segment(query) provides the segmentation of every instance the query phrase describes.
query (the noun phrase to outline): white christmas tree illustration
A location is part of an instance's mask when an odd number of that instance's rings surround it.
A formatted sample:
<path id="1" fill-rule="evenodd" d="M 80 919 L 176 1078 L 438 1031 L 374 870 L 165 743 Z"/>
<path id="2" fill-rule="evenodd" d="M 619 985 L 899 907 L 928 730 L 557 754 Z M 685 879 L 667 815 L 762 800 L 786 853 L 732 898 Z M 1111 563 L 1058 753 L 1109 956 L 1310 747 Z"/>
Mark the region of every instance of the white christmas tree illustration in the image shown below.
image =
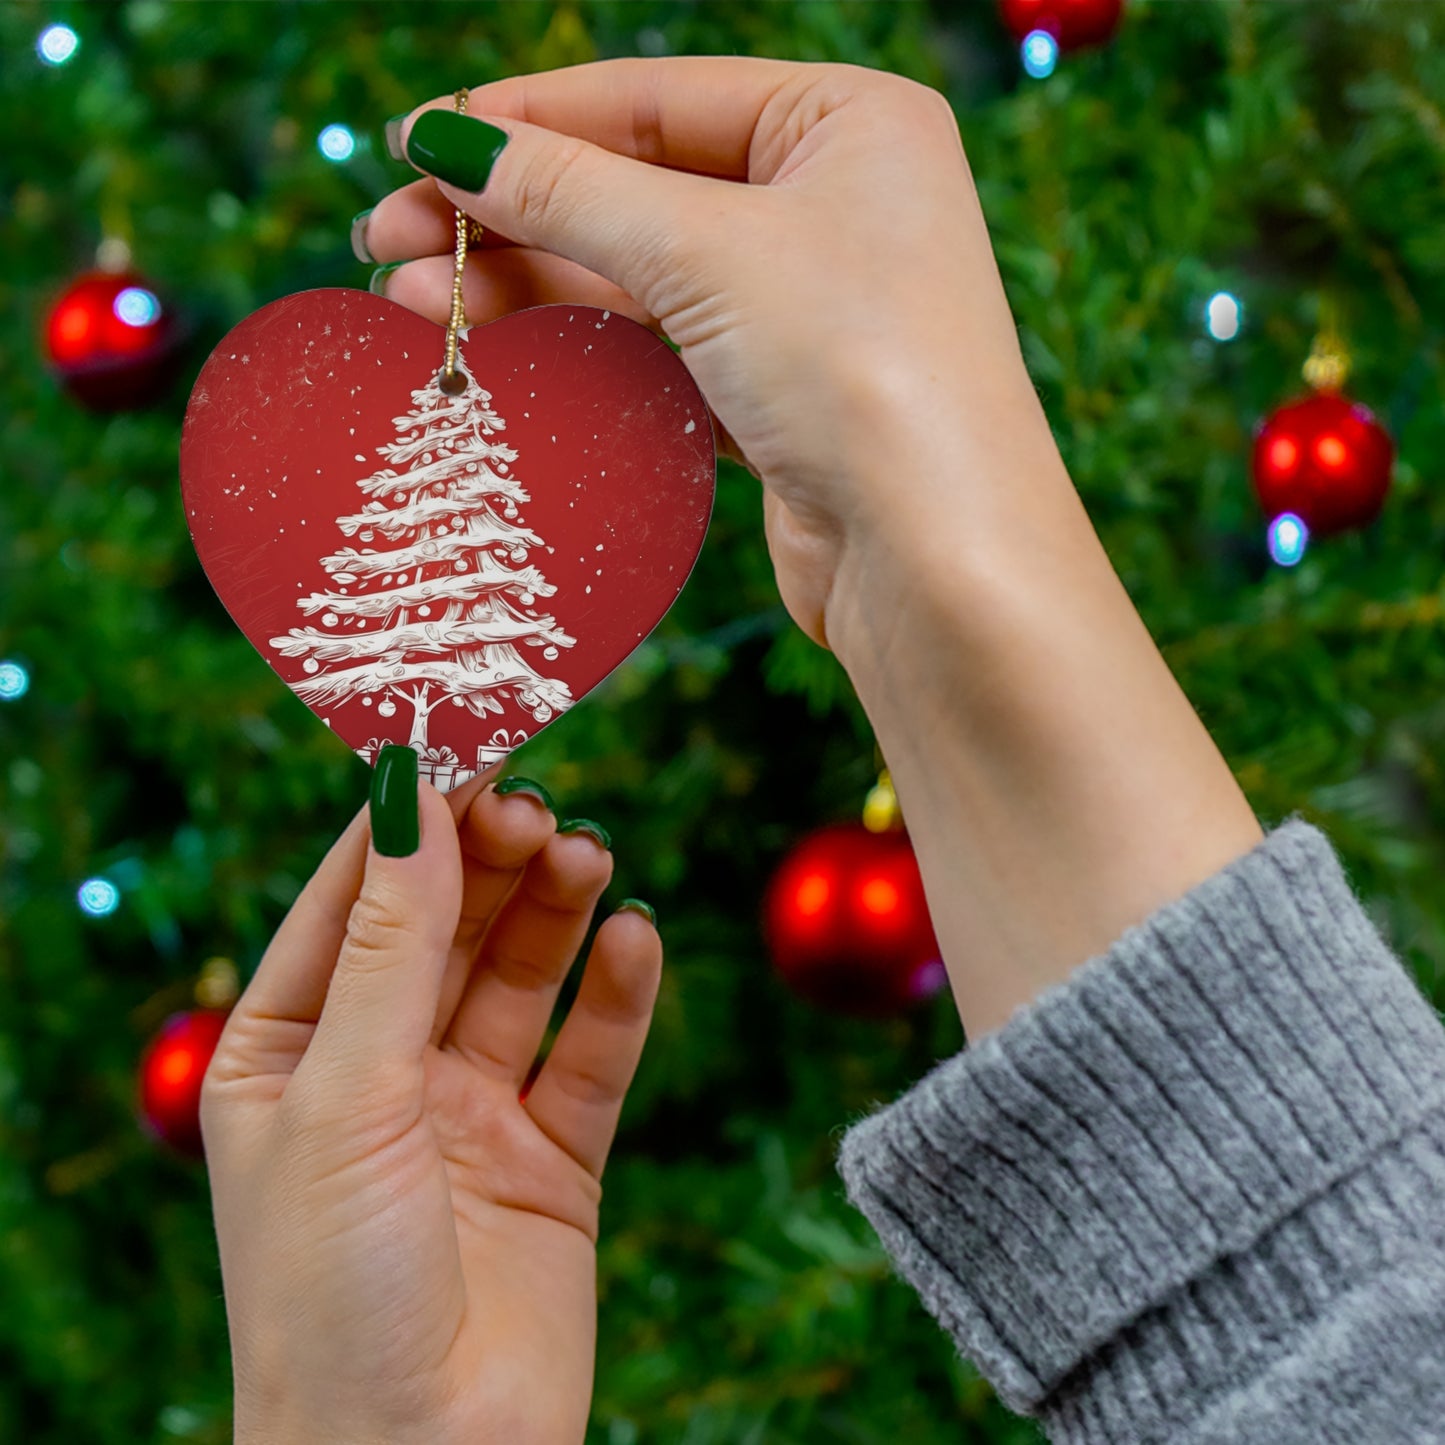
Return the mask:
<path id="1" fill-rule="evenodd" d="M 356 484 L 370 500 L 358 512 L 336 518 L 342 534 L 367 544 L 379 537 L 391 546 L 346 548 L 320 559 L 332 587 L 297 600 L 301 611 L 321 625 L 295 628 L 270 643 L 288 657 L 303 657 L 308 678 L 294 686 L 302 700 L 317 706 L 380 695 L 377 711 L 383 718 L 396 715 L 396 698 L 413 708 L 408 743 L 419 752 L 423 777 L 442 772 L 449 784 L 459 783 L 505 755 L 526 735 L 493 735 L 493 745 L 479 747 L 475 765 L 428 745 L 428 718 L 445 701 L 478 715 L 502 714 L 507 697 L 542 724 L 574 702 L 567 683 L 544 676 L 524 658 L 522 648 L 538 648 L 546 661 L 576 642 L 551 617 L 532 610 L 537 599 L 557 592 L 527 556 L 545 541 L 519 521 L 518 505 L 531 500 L 510 470 L 519 453 L 496 437 L 506 423 L 491 407 L 491 395 L 472 381 L 455 397 L 443 393 L 434 374 L 427 386 L 412 392 L 412 411 L 394 419 L 395 440 L 375 449 L 387 464 Z"/>

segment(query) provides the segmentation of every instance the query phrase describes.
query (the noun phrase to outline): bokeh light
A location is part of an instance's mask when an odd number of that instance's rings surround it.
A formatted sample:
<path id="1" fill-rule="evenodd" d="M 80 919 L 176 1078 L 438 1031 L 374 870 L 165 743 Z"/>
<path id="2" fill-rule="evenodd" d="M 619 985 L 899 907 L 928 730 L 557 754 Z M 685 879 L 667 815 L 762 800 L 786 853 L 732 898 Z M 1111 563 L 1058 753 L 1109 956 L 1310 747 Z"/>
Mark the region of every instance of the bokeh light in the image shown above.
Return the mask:
<path id="1" fill-rule="evenodd" d="M 114 912 L 120 903 L 120 893 L 115 884 L 104 878 L 96 877 L 86 880 L 77 892 L 77 900 L 82 911 L 93 917 L 105 917 Z"/>
<path id="2" fill-rule="evenodd" d="M 319 134 L 317 143 L 322 155 L 332 162 L 340 163 L 350 159 L 357 147 L 353 132 L 348 127 L 338 124 L 333 124 L 325 127 Z"/>
<path id="3" fill-rule="evenodd" d="M 46 28 L 40 35 L 36 44 L 37 53 L 42 61 L 51 66 L 61 66 L 73 57 L 79 46 L 79 38 L 74 30 L 63 24 L 55 24 Z"/>
<path id="4" fill-rule="evenodd" d="M 940 991 L 947 982 L 946 968 L 941 959 L 934 959 L 923 963 L 910 981 L 909 991 L 912 998 L 919 999 L 930 997 Z"/>
<path id="5" fill-rule="evenodd" d="M 1274 472 L 1283 475 L 1292 471 L 1299 459 L 1299 447 L 1291 437 L 1279 436 L 1271 441 L 1267 450 L 1267 463 Z"/>
<path id="6" fill-rule="evenodd" d="M 138 327 L 150 325 L 159 318 L 161 311 L 160 301 L 151 291 L 140 287 L 128 287 L 119 293 L 113 304 L 113 311 L 117 318 L 127 325 Z"/>
<path id="7" fill-rule="evenodd" d="M 1309 537 L 1308 527 L 1300 517 L 1293 513 L 1286 512 L 1279 515 L 1271 522 L 1268 531 L 1268 547 L 1271 558 L 1279 565 L 1289 567 L 1296 565 L 1304 555 Z"/>
<path id="8" fill-rule="evenodd" d="M 1040 29 L 1031 32 L 1022 42 L 1021 55 L 1023 66 L 1027 74 L 1036 79 L 1047 78 L 1055 71 L 1059 54 L 1059 46 L 1054 36 L 1047 31 Z"/>
<path id="9" fill-rule="evenodd" d="M 158 1063 L 156 1072 L 159 1081 L 174 1088 L 183 1084 L 195 1074 L 199 1061 L 196 1050 L 181 1045 L 161 1057 Z"/>
<path id="10" fill-rule="evenodd" d="M 1212 296 L 1206 306 L 1205 315 L 1206 328 L 1210 336 L 1217 341 L 1230 341 L 1238 335 L 1243 321 L 1243 308 L 1238 299 L 1228 292 L 1221 291 Z"/>
<path id="11" fill-rule="evenodd" d="M 888 878 L 876 877 L 863 882 L 859 890 L 858 901 L 865 912 L 876 917 L 885 918 L 895 914 L 901 906 L 901 896 L 897 887 Z"/>
<path id="12" fill-rule="evenodd" d="M 804 877 L 799 883 L 795 896 L 795 904 L 799 914 L 806 917 L 816 916 L 826 907 L 832 892 L 831 883 L 827 876 L 817 873 L 812 873 Z"/>
<path id="13" fill-rule="evenodd" d="M 30 681 L 28 672 L 23 665 L 12 660 L 0 661 L 0 701 L 14 701 L 24 696 L 28 690 Z"/>

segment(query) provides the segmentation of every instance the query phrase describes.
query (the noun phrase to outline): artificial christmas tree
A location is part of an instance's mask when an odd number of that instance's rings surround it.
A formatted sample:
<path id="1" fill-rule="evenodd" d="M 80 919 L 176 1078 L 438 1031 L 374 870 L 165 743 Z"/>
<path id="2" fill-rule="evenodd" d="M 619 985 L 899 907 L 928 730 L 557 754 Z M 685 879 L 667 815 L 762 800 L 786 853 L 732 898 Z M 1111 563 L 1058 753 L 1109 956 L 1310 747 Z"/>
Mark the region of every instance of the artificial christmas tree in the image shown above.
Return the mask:
<path id="1" fill-rule="evenodd" d="M 312 287 L 366 288 L 347 241 L 348 219 L 417 173 L 382 159 L 384 118 L 470 84 L 610 56 L 743 53 L 877 65 L 939 89 L 956 108 L 1028 365 L 1084 507 L 1165 656 L 1267 823 L 1300 811 L 1336 839 L 1359 889 L 1438 1007 L 1445 1006 L 1445 804 L 1441 555 L 1445 545 L 1445 352 L 1445 201 L 1435 114 L 1445 90 L 1445 7 L 1320 0 L 1313 4 L 1157 3 L 1130 6 L 1111 43 L 1045 84 L 1020 84 L 1014 45 L 991 6 L 941 1 L 835 5 L 599 3 L 436 8 L 338 0 L 323 6 L 71 5 L 79 48 L 59 70 L 33 55 L 45 18 L 33 5 L 0 6 L 1 110 L 13 136 L 3 214 L 11 305 L 0 309 L 7 468 L 0 498 L 1 655 L 24 663 L 30 688 L 0 707 L 5 824 L 0 860 L 0 972 L 13 1005 L 0 1022 L 0 1439 L 39 1445 L 231 1445 L 232 1374 L 206 1177 L 139 1135 L 132 1104 L 139 1049 L 188 998 L 193 959 L 215 947 L 254 967 L 304 882 L 366 797 L 366 768 L 324 731 L 235 626 L 198 563 L 173 491 L 185 379 L 172 404 L 103 417 L 80 410 L 35 358 L 47 310 L 123 205 L 157 297 L 182 296 L 202 324 L 196 358 L 257 307 Z M 546 782 L 568 815 L 599 818 L 615 836 L 619 875 L 602 908 L 635 891 L 658 904 L 667 959 L 656 1020 L 605 1177 L 595 1412 L 586 1445 L 871 1445 L 1038 1445 L 1036 1429 L 1005 1410 L 887 1263 L 831 1167 L 837 1132 L 956 1052 L 962 1039 L 949 1002 L 863 1023 L 794 999 L 767 967 L 757 908 L 779 857 L 871 784 L 870 730 L 838 661 L 791 626 L 774 587 L 756 479 L 724 462 L 708 541 L 674 610 L 593 699 L 532 734 L 510 768 Z M 1278 405 L 1315 332 L 1322 287 L 1347 297 L 1359 396 L 1395 440 L 1394 494 L 1367 535 L 1345 534 L 1294 570 L 1261 567 L 1262 518 L 1248 485 L 1253 421 Z M 556 294 L 566 263 L 533 274 L 528 253 L 494 238 L 465 277 L 480 317 Z M 324 624 L 291 608 L 297 596 L 334 588 L 320 555 L 394 542 L 330 532 L 366 500 L 330 508 L 268 636 Z M 1200 335 L 1199 314 L 1221 288 L 1246 300 L 1251 324 L 1224 347 Z M 515 520 L 538 528 L 540 448 L 516 443 L 521 411 L 500 406 L 532 497 Z M 116 877 L 125 901 L 104 918 L 82 912 L 75 889 L 88 876 Z M 367 734 L 408 737 L 414 711 L 387 693 Z M 587 645 L 552 557 L 546 608 Z M 356 155 L 335 164 L 314 143 L 335 122 L 356 134 Z M 1046 547 L 997 580 L 1025 602 Z M 376 445 L 411 404 L 404 393 L 377 414 Z M 896 469 L 896 506 L 922 506 L 908 471 Z"/>

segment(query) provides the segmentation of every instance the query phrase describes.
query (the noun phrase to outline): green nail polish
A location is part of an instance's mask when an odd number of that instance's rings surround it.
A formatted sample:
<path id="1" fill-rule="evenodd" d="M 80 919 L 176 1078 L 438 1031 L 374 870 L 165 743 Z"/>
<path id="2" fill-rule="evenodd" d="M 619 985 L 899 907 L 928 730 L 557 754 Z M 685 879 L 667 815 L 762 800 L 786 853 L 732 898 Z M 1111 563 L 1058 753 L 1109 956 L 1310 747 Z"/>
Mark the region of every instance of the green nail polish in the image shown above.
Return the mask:
<path id="1" fill-rule="evenodd" d="M 370 798 L 370 814 L 373 842 L 377 852 L 388 857 L 404 857 L 415 853 L 419 846 L 418 763 L 417 754 L 411 747 L 388 744 L 381 749 L 373 771 Z"/>
<path id="2" fill-rule="evenodd" d="M 541 783 L 519 776 L 511 776 L 494 785 L 495 794 L 504 796 L 520 792 L 534 796 L 543 803 L 548 810 L 555 813 L 556 809 L 554 801 L 547 789 Z"/>
<path id="3" fill-rule="evenodd" d="M 359 261 L 365 264 L 376 265 L 376 259 L 370 252 L 366 238 L 366 227 L 373 208 L 369 208 L 357 214 L 352 220 L 350 230 L 350 243 L 354 254 Z"/>
<path id="4" fill-rule="evenodd" d="M 384 133 L 386 148 L 392 159 L 403 162 L 405 158 L 402 145 L 401 134 L 402 127 L 410 111 L 390 118 L 385 122 Z"/>
<path id="5" fill-rule="evenodd" d="M 422 113 L 414 124 L 406 142 L 407 159 L 419 168 L 452 185 L 469 192 L 480 192 L 485 186 L 496 160 L 509 140 L 505 132 L 483 121 L 446 110 L 432 109 Z"/>
<path id="6" fill-rule="evenodd" d="M 612 845 L 610 835 L 604 827 L 594 821 L 586 819 L 572 819 L 561 823 L 556 831 L 563 834 L 582 832 L 588 833 L 605 849 L 610 850 Z"/>
<path id="7" fill-rule="evenodd" d="M 388 275 L 406 262 L 398 262 L 384 265 L 377 268 L 372 274 L 368 288 L 372 295 L 385 297 L 386 291 L 386 284 Z"/>
<path id="8" fill-rule="evenodd" d="M 639 899 L 631 898 L 623 900 L 616 911 L 635 911 L 645 916 L 651 924 L 656 925 L 656 915 L 654 909 L 647 903 Z"/>

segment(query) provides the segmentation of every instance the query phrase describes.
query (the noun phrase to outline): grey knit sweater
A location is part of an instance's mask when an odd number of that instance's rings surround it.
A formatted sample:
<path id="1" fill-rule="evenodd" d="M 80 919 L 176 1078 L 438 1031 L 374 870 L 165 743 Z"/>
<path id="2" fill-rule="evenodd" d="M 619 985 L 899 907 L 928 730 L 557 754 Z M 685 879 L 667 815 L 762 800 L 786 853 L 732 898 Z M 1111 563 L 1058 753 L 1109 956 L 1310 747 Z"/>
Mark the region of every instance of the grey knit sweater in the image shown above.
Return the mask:
<path id="1" fill-rule="evenodd" d="M 938 1066 L 902 1098 L 854 1126 L 843 1139 L 839 1164 L 850 1198 L 876 1229 L 900 1273 L 1012 1408 L 1041 1416 L 1051 1439 L 1064 1445 L 1139 1442 L 1391 1445 L 1445 1440 L 1445 1029 L 1360 907 L 1324 834 L 1292 819 L 1248 854 L 1156 914 L 988 1037 Z"/>

